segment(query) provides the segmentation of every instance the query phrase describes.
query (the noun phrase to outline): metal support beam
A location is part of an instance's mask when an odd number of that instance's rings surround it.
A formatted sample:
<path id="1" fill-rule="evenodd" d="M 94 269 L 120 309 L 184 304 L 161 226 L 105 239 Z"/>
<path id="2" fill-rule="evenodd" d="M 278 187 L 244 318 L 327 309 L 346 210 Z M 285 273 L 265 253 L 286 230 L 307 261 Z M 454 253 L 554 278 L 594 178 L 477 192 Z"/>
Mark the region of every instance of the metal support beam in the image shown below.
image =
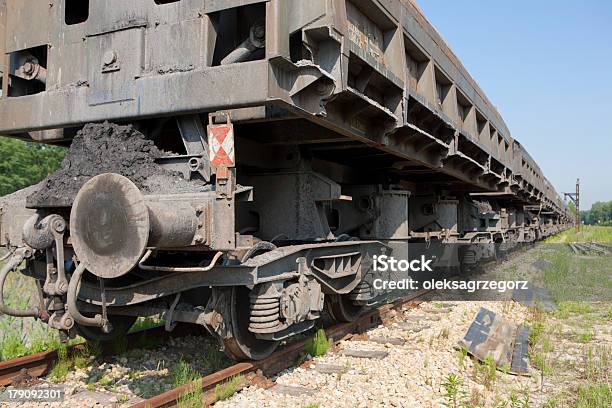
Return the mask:
<path id="1" fill-rule="evenodd" d="M 580 209 L 580 179 L 577 179 L 576 184 L 576 188 L 574 193 L 564 193 L 564 198 L 570 197 L 569 198 L 574 202 L 576 209 L 576 217 L 575 221 L 576 231 L 580 231 L 581 222 Z"/>

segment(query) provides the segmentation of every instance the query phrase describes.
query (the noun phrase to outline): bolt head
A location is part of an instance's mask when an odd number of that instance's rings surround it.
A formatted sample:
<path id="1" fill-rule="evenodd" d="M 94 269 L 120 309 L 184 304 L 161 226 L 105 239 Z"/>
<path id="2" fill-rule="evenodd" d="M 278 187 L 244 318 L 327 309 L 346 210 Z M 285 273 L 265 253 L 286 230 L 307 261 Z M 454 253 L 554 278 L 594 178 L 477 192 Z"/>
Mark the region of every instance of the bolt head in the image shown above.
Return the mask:
<path id="1" fill-rule="evenodd" d="M 53 227 L 55 231 L 60 232 L 64 232 L 66 225 L 63 219 L 56 219 L 53 223 Z"/>
<path id="2" fill-rule="evenodd" d="M 110 65 L 117 61 L 117 56 L 114 50 L 108 50 L 104 53 L 103 58 L 103 63 L 106 65 Z"/>
<path id="3" fill-rule="evenodd" d="M 29 74 L 33 73 L 34 69 L 34 65 L 30 62 L 28 61 L 23 64 L 23 69 L 24 73 Z"/>

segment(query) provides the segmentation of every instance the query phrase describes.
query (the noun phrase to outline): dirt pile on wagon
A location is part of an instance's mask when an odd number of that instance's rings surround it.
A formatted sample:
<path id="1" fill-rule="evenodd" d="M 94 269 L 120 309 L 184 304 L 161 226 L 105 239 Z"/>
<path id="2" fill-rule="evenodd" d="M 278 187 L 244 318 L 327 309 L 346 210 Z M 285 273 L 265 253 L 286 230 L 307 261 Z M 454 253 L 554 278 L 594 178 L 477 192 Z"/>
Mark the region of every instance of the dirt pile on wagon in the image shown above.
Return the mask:
<path id="1" fill-rule="evenodd" d="M 154 161 L 164 155 L 148 138 L 131 126 L 122 126 L 105 122 L 101 124 L 88 124 L 79 131 L 73 140 L 68 153 L 62 162 L 59 169 L 42 182 L 37 192 L 29 196 L 27 201 L 28 207 L 45 207 L 70 206 L 83 184 L 93 176 L 104 173 L 118 173 L 128 178 L 145 193 L 181 193 L 202 191 L 204 187 L 202 183 L 183 179 L 180 174 L 166 170 Z"/>

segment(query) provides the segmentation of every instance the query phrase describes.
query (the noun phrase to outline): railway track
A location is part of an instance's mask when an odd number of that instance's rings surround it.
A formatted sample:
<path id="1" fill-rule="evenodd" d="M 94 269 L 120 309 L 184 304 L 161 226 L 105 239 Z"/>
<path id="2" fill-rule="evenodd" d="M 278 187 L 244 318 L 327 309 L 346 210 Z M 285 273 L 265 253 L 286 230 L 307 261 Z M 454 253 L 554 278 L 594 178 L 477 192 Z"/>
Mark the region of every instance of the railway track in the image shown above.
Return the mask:
<path id="1" fill-rule="evenodd" d="M 568 244 L 574 253 L 578 255 L 605 255 L 609 253 L 611 249 L 610 247 L 604 244 L 591 242 L 592 243 L 585 243 L 573 242 Z"/>
<path id="2" fill-rule="evenodd" d="M 281 348 L 265 360 L 240 362 L 203 377 L 195 382 L 183 385 L 132 405 L 135 408 L 151 407 L 151 408 L 176 406 L 181 397 L 201 384 L 203 404 L 208 405 L 216 402 L 215 387 L 237 376 L 243 376 L 237 389 L 256 384 L 267 388 L 275 384 L 267 378 L 295 365 L 302 356 L 307 343 L 311 337 L 306 337 Z M 422 302 L 421 297 L 429 291 L 421 291 L 390 303 L 382 305 L 366 313 L 353 322 L 336 324 L 325 329 L 327 337 L 334 340 L 335 344 L 350 337 L 357 336 L 366 330 L 388 322 L 395 316 L 398 310 L 415 307 Z M 51 350 L 0 362 L 0 386 L 23 385 L 36 382 L 38 378 L 47 374 L 58 360 L 58 350 Z M 133 332 L 127 335 L 127 347 L 133 347 L 145 336 L 152 337 L 162 342 L 190 334 L 193 330 L 193 325 L 180 325 L 172 332 L 165 331 L 163 326 L 158 326 Z M 74 353 L 83 347 L 83 343 L 69 346 L 67 353 Z M 103 355 L 113 355 L 111 345 L 103 345 Z"/>
<path id="3" fill-rule="evenodd" d="M 54 349 L 0 362 L 0 386 L 7 386 L 20 381 L 25 378 L 32 381 L 47 374 L 58 360 L 58 350 Z M 133 347 L 137 344 L 145 337 L 154 338 L 160 341 L 165 341 L 171 338 L 181 337 L 189 334 L 193 327 L 185 324 L 180 324 L 171 332 L 167 332 L 163 326 L 157 326 L 132 332 L 126 336 L 127 343 L 127 347 Z M 112 354 L 112 345 L 102 343 L 102 353 L 106 355 Z M 74 344 L 67 349 L 68 354 L 73 353 L 84 347 L 83 344 Z"/>
<path id="4" fill-rule="evenodd" d="M 202 403 L 207 406 L 216 402 L 216 387 L 238 376 L 243 376 L 236 389 L 239 390 L 250 385 L 258 385 L 268 388 L 276 385 L 268 378 L 295 365 L 303 355 L 305 347 L 310 340 L 309 336 L 279 349 L 265 360 L 240 362 L 188 384 L 183 385 L 133 405 L 132 408 L 156 408 L 176 406 L 180 398 L 194 389 L 202 387 Z M 366 313 L 353 322 L 339 323 L 325 329 L 327 338 L 333 339 L 335 346 L 341 341 L 352 337 L 359 338 L 365 336 L 361 333 L 369 329 L 387 323 L 396 315 L 398 310 L 417 307 L 422 301 L 422 297 L 431 291 L 419 291 L 388 304 L 384 304 Z M 382 342 L 394 340 L 381 338 L 374 340 Z"/>

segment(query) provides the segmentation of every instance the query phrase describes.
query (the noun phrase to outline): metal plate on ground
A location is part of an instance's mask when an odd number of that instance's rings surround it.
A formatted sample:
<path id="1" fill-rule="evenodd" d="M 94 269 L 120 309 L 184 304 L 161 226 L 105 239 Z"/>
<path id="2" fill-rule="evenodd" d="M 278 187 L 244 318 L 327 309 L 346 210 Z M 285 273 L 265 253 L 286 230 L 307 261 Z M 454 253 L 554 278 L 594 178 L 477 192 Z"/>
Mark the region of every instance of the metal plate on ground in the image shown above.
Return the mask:
<path id="1" fill-rule="evenodd" d="M 528 350 L 529 344 L 529 327 L 522 325 L 518 327 L 512 357 L 511 369 L 513 373 L 520 374 L 528 374 L 529 370 Z"/>
<path id="2" fill-rule="evenodd" d="M 539 307 L 548 312 L 556 310 L 556 303 L 546 288 L 538 287 L 530 283 L 529 283 L 526 289 L 513 289 L 512 299 L 517 302 L 528 307 Z"/>
<path id="3" fill-rule="evenodd" d="M 528 328 L 525 326 L 518 327 L 513 323 L 499 316 L 494 312 L 481 307 L 461 342 L 468 350 L 471 354 L 479 360 L 484 361 L 488 356 L 492 357 L 497 368 L 505 367 L 510 369 L 507 371 L 514 374 L 526 374 L 528 369 L 527 358 L 527 347 L 525 342 L 528 337 Z"/>
<path id="4" fill-rule="evenodd" d="M 341 355 L 352 357 L 361 358 L 375 359 L 380 360 L 385 358 L 389 353 L 385 351 L 367 350 L 349 349 L 345 349 L 340 352 Z"/>

